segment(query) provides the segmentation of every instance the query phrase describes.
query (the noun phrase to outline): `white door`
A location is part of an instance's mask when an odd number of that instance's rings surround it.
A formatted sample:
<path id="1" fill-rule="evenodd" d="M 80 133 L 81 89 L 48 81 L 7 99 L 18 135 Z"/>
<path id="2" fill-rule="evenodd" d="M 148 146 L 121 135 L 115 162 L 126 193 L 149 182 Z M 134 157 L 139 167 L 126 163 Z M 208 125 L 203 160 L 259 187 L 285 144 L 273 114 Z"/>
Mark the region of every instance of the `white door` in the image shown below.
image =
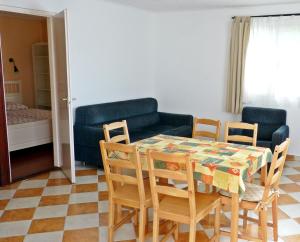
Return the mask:
<path id="1" fill-rule="evenodd" d="M 52 40 L 53 67 L 56 93 L 57 121 L 57 137 L 58 135 L 57 157 L 64 173 L 69 178 L 72 183 L 75 183 L 75 165 L 74 152 L 72 106 L 72 101 L 70 89 L 68 49 L 67 20 L 67 11 L 64 10 L 51 18 Z"/>

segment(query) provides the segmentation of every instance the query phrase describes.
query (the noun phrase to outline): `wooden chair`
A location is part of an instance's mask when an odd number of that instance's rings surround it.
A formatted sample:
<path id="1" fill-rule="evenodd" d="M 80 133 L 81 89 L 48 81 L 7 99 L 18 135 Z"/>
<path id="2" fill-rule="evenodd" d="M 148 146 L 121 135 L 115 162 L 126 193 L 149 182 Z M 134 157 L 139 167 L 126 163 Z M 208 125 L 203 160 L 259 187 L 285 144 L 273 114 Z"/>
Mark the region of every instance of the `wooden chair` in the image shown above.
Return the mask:
<path id="1" fill-rule="evenodd" d="M 216 141 L 218 141 L 220 134 L 221 123 L 220 120 L 205 119 L 195 118 L 194 117 L 193 130 L 192 137 L 195 138 L 199 137 L 203 137 L 210 138 Z M 200 125 L 204 125 L 211 126 L 215 127 L 215 132 L 200 130 L 198 130 L 198 126 Z"/>
<path id="2" fill-rule="evenodd" d="M 254 238 L 240 234 L 238 238 L 254 241 L 260 241 L 267 242 L 267 225 L 273 228 L 274 241 L 278 241 L 278 207 L 279 185 L 280 180 L 283 170 L 287 154 L 288 148 L 290 143 L 290 139 L 288 139 L 280 145 L 275 147 L 275 149 L 270 169 L 264 186 L 265 187 L 249 183 L 246 183 L 246 190 L 242 197 L 239 207 L 244 210 L 244 214 L 239 217 L 243 219 L 243 227 L 246 231 L 247 227 L 247 221 L 255 222 L 259 224 L 261 228 L 261 232 L 258 238 Z M 226 204 L 230 204 L 230 194 L 221 190 L 222 198 L 222 203 Z M 273 223 L 267 223 L 267 209 L 270 204 L 272 204 L 272 215 Z M 248 216 L 248 210 L 253 210 L 259 212 L 259 219 L 255 219 Z"/>
<path id="3" fill-rule="evenodd" d="M 219 241 L 220 213 L 220 199 L 217 193 L 213 194 L 197 193 L 194 188 L 192 164 L 189 155 L 183 154 L 167 154 L 148 150 L 147 156 L 148 160 L 148 166 L 150 177 L 150 183 L 154 210 L 153 227 L 153 242 L 159 242 L 159 221 L 160 219 L 172 221 L 174 222 L 172 227 L 168 233 L 163 237 L 162 241 L 166 241 L 170 235 L 174 234 L 175 240 L 178 240 L 178 231 L 179 223 L 189 224 L 190 226 L 189 242 L 195 242 L 196 238 L 196 224 L 211 212 L 211 210 L 215 209 L 215 231 L 214 236 L 210 239 L 213 241 Z M 168 186 L 163 184 L 158 184 L 157 179 L 172 179 L 188 183 L 188 190 Z M 161 169 L 154 165 L 155 161 L 163 162 L 171 164 L 174 167 L 185 167 L 182 171 L 169 170 L 165 169 Z"/>
<path id="4" fill-rule="evenodd" d="M 219 139 L 220 134 L 221 124 L 220 120 L 207 119 L 195 118 L 194 119 L 192 137 L 195 138 L 203 137 L 207 138 L 215 140 L 213 141 L 218 141 Z M 200 130 L 197 127 L 201 125 L 202 126 L 207 125 L 205 126 L 210 126 L 215 127 L 215 132 L 210 131 Z M 210 192 L 211 190 L 214 192 L 216 191 L 215 187 L 213 187 L 211 186 L 206 184 L 205 187 L 205 192 Z M 197 188 L 198 188 L 198 181 L 195 180 L 194 183 Z"/>
<path id="5" fill-rule="evenodd" d="M 109 212 L 108 241 L 113 242 L 113 232 L 137 214 L 137 210 L 139 210 L 139 241 L 144 242 L 145 238 L 145 229 L 147 222 L 147 208 L 152 207 L 152 202 L 149 182 L 143 179 L 140 158 L 136 146 L 100 141 L 100 145 L 108 188 L 109 198 Z M 125 206 L 134 210 L 119 221 L 115 222 L 115 208 L 118 206 Z M 111 158 L 107 155 L 113 152 L 119 152 L 126 153 L 128 158 L 124 159 Z M 122 169 L 130 169 L 135 171 L 136 177 L 125 175 L 115 171 L 119 171 Z"/>
<path id="6" fill-rule="evenodd" d="M 130 144 L 130 139 L 127 124 L 126 120 L 124 120 L 120 122 L 116 122 L 109 124 L 107 124 L 103 125 L 104 135 L 106 143 L 107 142 L 112 142 L 116 143 L 125 142 L 126 144 Z M 117 129 L 121 129 L 123 130 L 123 134 L 121 135 L 117 135 L 113 137 L 111 137 L 110 132 L 112 131 L 119 130 Z"/>
<path id="7" fill-rule="evenodd" d="M 225 135 L 224 139 L 226 143 L 229 142 L 237 142 L 248 143 L 252 145 L 252 146 L 256 146 L 257 139 L 258 125 L 256 124 L 251 124 L 239 122 L 226 122 L 225 129 Z M 247 130 L 253 133 L 252 136 L 240 135 L 236 134 L 234 135 L 230 135 L 229 133 L 230 129 L 236 129 L 246 131 L 244 130 L 248 131 Z"/>

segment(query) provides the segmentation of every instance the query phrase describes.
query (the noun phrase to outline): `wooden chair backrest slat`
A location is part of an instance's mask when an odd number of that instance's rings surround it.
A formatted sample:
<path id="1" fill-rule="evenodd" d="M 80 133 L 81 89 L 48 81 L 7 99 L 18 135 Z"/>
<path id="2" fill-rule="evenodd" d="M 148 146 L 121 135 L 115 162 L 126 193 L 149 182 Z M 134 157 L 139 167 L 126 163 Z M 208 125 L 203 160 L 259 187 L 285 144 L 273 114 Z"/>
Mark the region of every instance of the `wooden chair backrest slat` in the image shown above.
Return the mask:
<path id="1" fill-rule="evenodd" d="M 155 209 L 159 210 L 159 194 L 175 197 L 179 197 L 188 199 L 190 215 L 194 216 L 196 212 L 195 197 L 195 191 L 193 179 L 193 172 L 189 154 L 169 154 L 148 150 L 147 154 L 148 162 L 148 166 L 150 177 L 150 182 L 153 200 L 153 205 Z M 156 180 L 160 178 L 167 178 L 175 180 L 185 181 L 188 186 L 188 190 L 167 186 L 169 185 L 158 184 Z M 170 163 L 177 166 L 181 168 L 182 172 L 177 171 L 170 171 L 166 169 L 160 169 L 155 167 L 155 164 L 157 161 L 161 162 Z"/>
<path id="2" fill-rule="evenodd" d="M 124 120 L 120 122 L 116 122 L 109 124 L 107 124 L 103 125 L 104 136 L 106 141 L 107 142 L 111 142 L 118 143 L 124 141 L 125 141 L 126 144 L 130 144 L 130 139 L 127 124 L 126 120 Z M 117 130 L 117 129 L 121 129 L 123 130 L 123 134 L 121 135 L 117 135 L 111 138 L 110 131 Z"/>
<path id="3" fill-rule="evenodd" d="M 187 180 L 186 176 L 187 175 L 179 171 L 174 171 L 162 169 L 155 169 L 154 174 L 157 178 L 158 177 L 169 179 L 172 179 L 180 181 L 185 181 Z"/>
<path id="4" fill-rule="evenodd" d="M 145 194 L 144 185 L 140 160 L 139 154 L 135 145 L 129 145 L 116 143 L 106 142 L 102 140 L 100 142 L 100 146 L 104 167 L 105 172 L 106 180 L 108 184 L 108 190 L 110 195 L 114 197 L 115 195 L 116 188 L 125 184 L 136 185 L 138 189 L 140 201 L 145 201 Z M 136 177 L 122 174 L 121 167 L 129 170 L 133 170 Z M 126 154 L 124 159 L 118 158 L 114 159 L 114 152 L 118 153 L 122 153 Z"/>
<path id="5" fill-rule="evenodd" d="M 221 124 L 222 123 L 218 120 L 206 119 L 194 118 L 193 131 L 192 137 L 194 138 L 201 137 L 205 137 L 213 139 L 216 141 L 219 139 Z M 213 126 L 216 128 L 215 131 L 216 132 L 202 130 L 198 130 L 198 126 L 201 125 Z"/>
<path id="6" fill-rule="evenodd" d="M 258 124 L 251 124 L 239 122 L 226 122 L 225 129 L 225 135 L 224 139 L 226 143 L 231 141 L 234 142 L 238 142 L 249 143 L 253 146 L 256 146 L 257 140 Z M 229 135 L 230 129 L 249 130 L 252 130 L 253 132 L 253 133 L 252 137 L 241 135 Z"/>
<path id="7" fill-rule="evenodd" d="M 279 185 L 280 179 L 281 178 L 285 163 L 289 145 L 290 144 L 290 140 L 289 138 L 281 144 L 275 147 L 275 148 L 271 165 L 268 174 L 265 186 L 265 192 L 264 190 L 263 200 L 267 199 L 271 190 L 277 190 L 279 189 Z"/>
<path id="8" fill-rule="evenodd" d="M 166 186 L 157 185 L 156 188 L 157 193 L 165 195 L 167 195 L 175 197 L 188 198 L 189 196 L 189 195 L 188 191 Z"/>

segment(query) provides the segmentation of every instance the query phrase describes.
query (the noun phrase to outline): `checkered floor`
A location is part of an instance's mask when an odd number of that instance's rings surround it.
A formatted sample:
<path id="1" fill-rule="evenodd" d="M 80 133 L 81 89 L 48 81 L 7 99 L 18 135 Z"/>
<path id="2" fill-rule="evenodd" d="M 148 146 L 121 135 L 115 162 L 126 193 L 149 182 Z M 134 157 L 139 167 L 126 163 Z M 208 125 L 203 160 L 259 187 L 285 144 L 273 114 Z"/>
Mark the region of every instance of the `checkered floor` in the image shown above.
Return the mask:
<path id="1" fill-rule="evenodd" d="M 77 185 L 71 185 L 61 171 L 53 171 L 49 173 L 42 174 L 27 180 L 13 184 L 9 186 L 0 188 L 0 242 L 7 241 L 20 242 L 18 241 L 35 242 L 53 242 L 68 241 L 77 242 L 86 241 L 90 242 L 99 241 L 103 242 L 107 241 L 107 210 L 108 206 L 107 195 L 107 187 L 105 182 L 105 178 L 102 171 L 87 167 L 78 166 L 76 171 L 77 179 Z M 279 227 L 280 241 L 295 242 L 300 240 L 300 161 L 288 161 L 281 182 L 281 190 L 279 210 Z M 115 241 L 131 242 L 136 241 L 137 233 L 136 229 L 130 222 L 119 229 L 115 235 Z M 197 241 L 202 242 L 208 241 L 208 236 L 213 233 L 212 226 L 213 219 L 212 215 L 201 222 L 198 226 Z M 180 241 L 188 241 L 188 226 L 181 226 L 180 231 Z M 230 226 L 230 212 L 225 212 L 222 216 L 222 227 Z M 257 233 L 257 225 L 251 224 L 247 233 Z M 228 238 L 222 237 L 220 241 L 229 241 Z M 271 242 L 272 236 L 272 230 L 270 230 L 269 237 Z M 150 236 L 147 241 L 152 241 Z M 151 229 L 151 223 L 149 225 Z"/>

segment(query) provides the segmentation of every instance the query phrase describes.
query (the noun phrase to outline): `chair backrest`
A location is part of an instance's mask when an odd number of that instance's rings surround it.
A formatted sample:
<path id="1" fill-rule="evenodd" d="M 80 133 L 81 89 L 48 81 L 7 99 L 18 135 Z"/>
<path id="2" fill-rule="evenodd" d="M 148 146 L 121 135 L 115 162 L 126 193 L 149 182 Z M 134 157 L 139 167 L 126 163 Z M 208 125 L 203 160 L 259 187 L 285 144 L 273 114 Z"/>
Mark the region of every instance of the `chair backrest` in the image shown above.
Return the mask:
<path id="1" fill-rule="evenodd" d="M 273 190 L 278 190 L 279 186 L 280 178 L 281 178 L 285 163 L 289 145 L 290 144 L 290 140 L 288 137 L 284 142 L 279 145 L 276 146 L 274 152 L 272 161 L 267 178 L 265 186 L 265 192 L 264 190 L 263 200 L 268 198 L 270 190 L 275 189 Z"/>
<path id="2" fill-rule="evenodd" d="M 125 141 L 126 144 L 130 144 L 130 141 L 128 129 L 126 120 L 123 120 L 123 121 L 111 123 L 112 124 L 107 124 L 103 125 L 103 128 L 105 140 L 106 142 L 110 142 L 119 143 Z M 110 131 L 119 130 L 117 129 L 122 129 L 123 133 L 122 135 L 117 135 L 111 138 Z"/>
<path id="3" fill-rule="evenodd" d="M 258 125 L 256 124 L 251 124 L 239 122 L 226 122 L 225 129 L 225 135 L 224 139 L 226 143 L 229 142 L 235 142 L 248 143 L 252 145 L 252 146 L 256 146 L 257 141 L 257 137 Z M 252 136 L 245 136 L 243 132 L 240 134 L 230 134 L 230 130 L 232 129 L 245 131 L 252 132 Z"/>
<path id="4" fill-rule="evenodd" d="M 199 137 L 205 137 L 214 139 L 216 141 L 219 139 L 221 124 L 220 120 L 204 119 L 198 118 L 194 118 L 193 131 L 192 137 L 194 138 Z M 215 132 L 202 130 L 198 130 L 198 126 L 201 126 L 199 125 L 204 125 L 211 126 L 215 127 Z"/>
<path id="5" fill-rule="evenodd" d="M 188 154 L 169 154 L 148 150 L 147 155 L 148 166 L 152 196 L 154 209 L 159 210 L 159 195 L 169 196 L 174 197 L 188 199 L 189 203 L 190 216 L 195 216 L 196 211 L 195 198 L 195 190 L 194 186 L 192 164 L 190 158 Z M 157 180 L 158 178 L 170 179 L 188 184 L 188 189 L 182 189 L 174 187 L 168 186 L 168 184 L 158 184 Z M 155 166 L 156 162 L 161 162 L 165 163 L 167 167 L 174 167 L 169 169 L 168 168 L 164 169 L 158 168 L 161 166 Z"/>
<path id="6" fill-rule="evenodd" d="M 139 154 L 135 145 L 117 144 L 119 143 L 106 142 L 102 140 L 100 142 L 100 146 L 104 167 L 105 172 L 106 180 L 108 184 L 108 190 L 110 195 L 114 198 L 115 194 L 116 186 L 121 186 L 125 184 L 136 185 L 139 193 L 139 197 L 141 202 L 145 200 L 145 194 L 144 185 L 140 160 Z M 121 171 L 122 169 L 131 170 L 135 172 L 135 176 L 124 175 Z M 112 154 L 123 153 L 121 160 L 118 155 L 114 155 Z"/>

